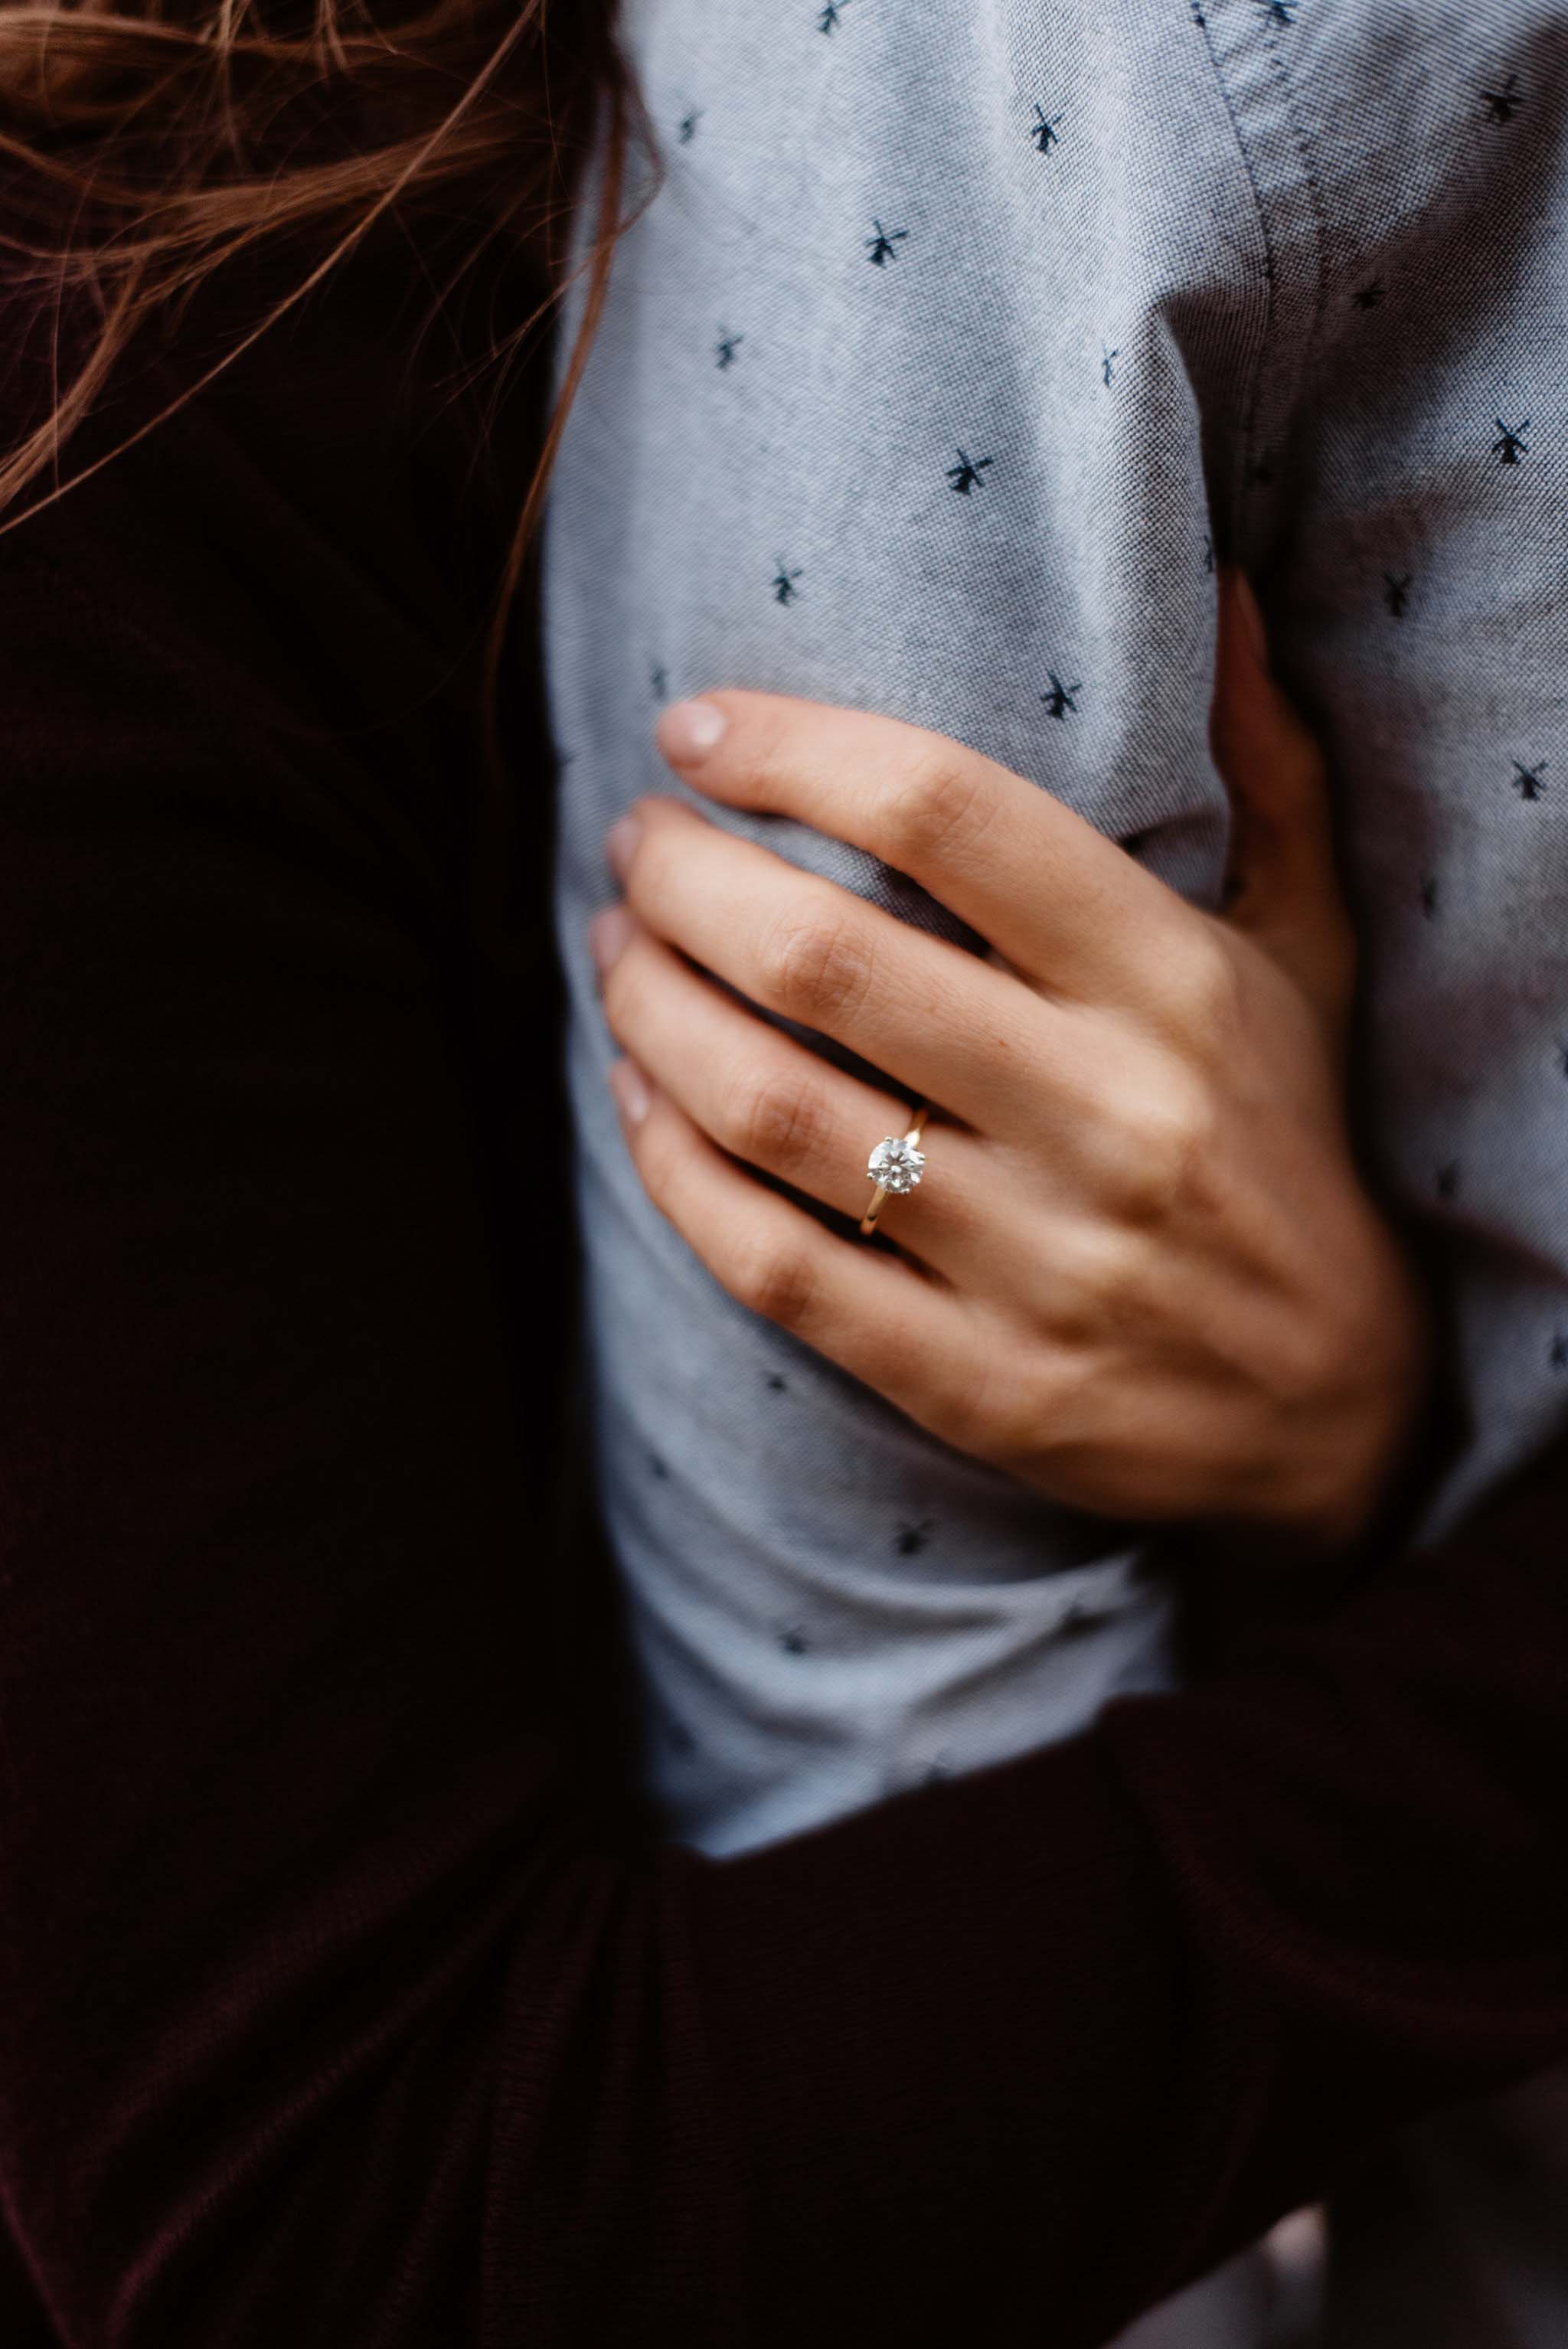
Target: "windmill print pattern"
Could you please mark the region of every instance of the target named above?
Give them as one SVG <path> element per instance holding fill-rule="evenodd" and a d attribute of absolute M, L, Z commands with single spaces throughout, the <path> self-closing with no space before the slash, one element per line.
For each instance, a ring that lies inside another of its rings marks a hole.
<path fill-rule="evenodd" d="M 884 229 L 880 221 L 873 221 L 873 235 L 866 241 L 870 258 L 873 265 L 881 267 L 897 257 L 896 247 L 908 236 L 908 231 L 901 228 L 890 232 Z"/>
<path fill-rule="evenodd" d="M 619 245 L 603 314 L 562 439 L 546 522 L 543 607 L 551 722 L 562 766 L 559 891 L 602 1487 L 651 1708 L 646 1771 L 674 1831 L 715 1855 L 748 1848 L 921 1783 L 1079 1729 L 1113 1692 L 1167 1684 L 1177 1670 L 1171 1585 L 1145 1534 L 1074 1516 L 938 1444 L 850 1379 L 725 1298 L 646 1200 L 626 1155 L 603 1080 L 610 1055 L 583 929 L 612 892 L 603 833 L 642 792 L 672 788 L 651 741 L 658 700 L 723 681 L 873 709 L 965 741 L 1056 794 L 1194 904 L 1226 905 L 1230 818 L 1208 736 L 1217 564 L 1243 560 L 1261 586 L 1278 667 L 1331 754 L 1339 854 L 1364 934 L 1360 1121 L 1368 1171 L 1432 1245 L 1468 1430 L 1428 1499 L 1429 1537 L 1568 1421 L 1568 815 L 1563 544 L 1568 541 L 1568 170 L 1549 95 L 1568 86 L 1562 0 L 1405 9 L 1392 45 L 1386 0 L 979 0 L 963 11 L 841 0 L 716 8 L 696 0 L 624 0 L 624 41 L 662 147 L 663 183 Z M 983 944 L 908 878 L 803 825 L 704 805 L 708 818 L 960 945 Z"/>
<path fill-rule="evenodd" d="M 962 447 L 957 450 L 958 463 L 948 470 L 947 480 L 957 493 L 967 496 L 975 490 L 984 486 L 984 473 L 993 461 L 989 456 L 973 460 Z"/>

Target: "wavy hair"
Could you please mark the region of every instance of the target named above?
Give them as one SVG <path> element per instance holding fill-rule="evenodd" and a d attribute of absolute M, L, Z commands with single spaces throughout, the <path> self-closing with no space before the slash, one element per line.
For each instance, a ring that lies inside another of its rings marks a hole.
<path fill-rule="evenodd" d="M 616 39 L 614 1 L 518 0 L 25 0 L 0 7 L 0 167 L 7 194 L 0 243 L 8 290 L 48 307 L 74 364 L 53 382 L 46 413 L 0 450 L 0 533 L 64 493 L 191 398 L 343 262 L 383 213 L 432 212 L 474 231 L 442 301 L 496 236 L 524 245 L 538 261 L 542 300 L 484 355 L 504 371 L 578 274 L 590 274 L 583 311 L 502 571 L 484 658 L 484 698 L 490 723 L 509 610 L 534 534 L 563 425 L 598 322 L 616 238 L 656 191 L 662 170 L 650 124 Z M 144 326 L 179 311 L 207 279 L 266 241 L 288 251 L 298 276 L 291 287 L 154 417 L 74 476 L 61 474 L 62 453 Z M 595 214 L 585 256 L 568 273 L 569 226 L 583 161 L 603 127 Z M 645 144 L 656 168 L 640 202 L 623 219 L 627 154 L 634 139 Z M 67 308 L 88 328 L 63 338 L 57 326 Z M 25 494 L 46 473 L 54 484 L 25 503 Z"/>

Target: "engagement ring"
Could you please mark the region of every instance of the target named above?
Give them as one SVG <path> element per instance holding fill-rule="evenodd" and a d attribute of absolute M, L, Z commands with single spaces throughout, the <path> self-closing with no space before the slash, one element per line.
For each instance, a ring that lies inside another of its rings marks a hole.
<path fill-rule="evenodd" d="M 890 1195 L 903 1195 L 913 1190 L 923 1178 L 926 1157 L 919 1145 L 929 1112 L 928 1105 L 915 1110 L 910 1125 L 903 1136 L 887 1136 L 871 1152 L 866 1171 L 875 1188 L 859 1227 L 862 1237 L 873 1233 L 886 1200 Z"/>

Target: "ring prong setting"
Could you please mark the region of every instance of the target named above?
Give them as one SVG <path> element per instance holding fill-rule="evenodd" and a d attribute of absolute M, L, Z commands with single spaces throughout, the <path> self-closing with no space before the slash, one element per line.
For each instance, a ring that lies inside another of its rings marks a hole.
<path fill-rule="evenodd" d="M 922 1180 L 925 1164 L 924 1153 L 907 1136 L 889 1135 L 871 1151 L 867 1164 L 868 1176 L 874 1184 L 893 1195 L 905 1195 L 915 1188 Z"/>

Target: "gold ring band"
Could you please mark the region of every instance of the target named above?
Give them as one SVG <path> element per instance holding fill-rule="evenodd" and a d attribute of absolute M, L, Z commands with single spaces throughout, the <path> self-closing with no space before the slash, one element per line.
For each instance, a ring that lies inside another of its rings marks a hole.
<path fill-rule="evenodd" d="M 861 1237 L 873 1234 L 888 1196 L 904 1195 L 918 1185 L 923 1173 L 924 1156 L 919 1146 L 930 1112 L 929 1104 L 921 1104 L 912 1114 L 910 1123 L 902 1136 L 889 1135 L 872 1152 L 866 1170 L 875 1187 L 859 1226 Z"/>

